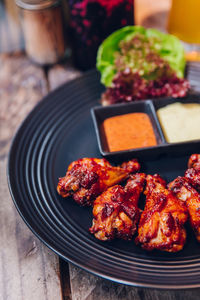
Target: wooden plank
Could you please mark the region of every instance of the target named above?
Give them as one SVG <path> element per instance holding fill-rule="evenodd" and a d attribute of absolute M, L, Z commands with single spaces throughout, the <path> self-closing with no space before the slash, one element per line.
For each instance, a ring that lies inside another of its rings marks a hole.
<path fill-rule="evenodd" d="M 62 295 L 59 272 L 59 261 L 57 256 L 43 245 L 32 233 L 24 223 L 15 208 L 9 193 L 6 178 L 6 172 L 7 156 L 12 136 L 21 122 L 34 105 L 47 93 L 47 86 L 45 77 L 43 72 L 40 68 L 33 65 L 30 62 L 24 55 L 17 54 L 15 55 L 0 55 L 0 99 L 1 103 L 0 120 L 1 124 L 0 139 L 0 180 L 1 184 L 0 193 L 0 243 L 1 247 L 0 252 L 0 299 L 7 300 L 40 299 L 49 300 L 62 299 Z"/>
<path fill-rule="evenodd" d="M 62 295 L 60 285 L 59 269 L 58 258 L 35 237 L 24 223 L 18 214 L 10 197 L 6 180 L 6 169 L 7 159 L 0 160 L 1 180 L 0 197 L 1 201 L 0 212 L 0 242 L 1 246 L 0 257 L 0 299 L 5 300 L 42 299 L 47 300 L 62 299 Z"/>
<path fill-rule="evenodd" d="M 51 91 L 55 89 L 61 85 L 71 80 L 76 78 L 81 75 L 81 72 L 80 72 L 74 68 L 71 61 L 69 60 L 64 64 L 58 64 L 51 68 L 48 73 L 48 80 L 50 92 Z"/>
<path fill-rule="evenodd" d="M 68 262 L 63 260 L 60 257 L 59 261 L 60 267 L 60 272 L 61 286 L 62 290 L 63 300 L 72 300 L 71 288 L 70 279 L 69 266 Z"/>
<path fill-rule="evenodd" d="M 1 130 L 0 135 L 1 133 L 1 146 L 0 155 L 7 155 L 8 149 L 9 148 L 11 139 L 17 127 L 28 113 L 34 106 L 47 92 L 47 85 L 45 77 L 43 72 L 40 68 L 33 65 L 31 63 L 25 56 L 20 53 L 15 53 L 15 55 L 3 54 L 0 55 L 0 94 L 1 104 L 0 117 L 4 125 L 4 130 Z"/>
<path fill-rule="evenodd" d="M 149 289 L 132 287 L 121 284 L 118 284 L 95 276 L 81 269 L 70 264 L 71 286 L 72 300 L 179 300 L 199 300 L 200 289 L 186 290 L 173 291 L 167 290 Z"/>

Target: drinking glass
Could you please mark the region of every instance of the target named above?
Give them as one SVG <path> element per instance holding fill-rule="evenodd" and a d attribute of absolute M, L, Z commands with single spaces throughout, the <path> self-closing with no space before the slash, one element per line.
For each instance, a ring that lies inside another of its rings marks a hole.
<path fill-rule="evenodd" d="M 169 33 L 174 34 L 184 42 L 186 42 L 185 47 L 187 53 L 185 57 L 189 60 L 200 60 L 200 0 L 172 0 L 171 8 L 169 13 L 168 24 L 168 29 Z"/>

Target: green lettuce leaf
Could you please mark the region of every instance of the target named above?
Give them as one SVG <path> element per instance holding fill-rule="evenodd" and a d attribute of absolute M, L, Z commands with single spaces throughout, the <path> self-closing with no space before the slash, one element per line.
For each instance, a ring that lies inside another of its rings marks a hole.
<path fill-rule="evenodd" d="M 163 33 L 155 29 L 146 29 L 141 26 L 126 26 L 116 31 L 103 41 L 98 50 L 97 57 L 97 68 L 101 74 L 101 82 L 106 86 L 111 86 L 113 78 L 117 71 L 114 62 L 114 55 L 119 49 L 119 44 L 121 40 L 127 41 L 131 39 L 138 33 L 139 33 L 148 37 L 156 37 L 160 40 L 155 46 L 160 56 L 168 62 L 172 69 L 176 72 L 177 76 L 181 78 L 184 76 L 185 62 L 184 53 L 184 49 L 179 39 L 172 35 Z"/>

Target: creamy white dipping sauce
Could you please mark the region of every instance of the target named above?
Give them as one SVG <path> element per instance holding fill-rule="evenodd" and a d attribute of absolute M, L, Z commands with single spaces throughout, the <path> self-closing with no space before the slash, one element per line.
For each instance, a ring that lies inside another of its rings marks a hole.
<path fill-rule="evenodd" d="M 196 103 L 189 103 L 185 104 L 178 102 L 171 104 L 159 109 L 157 113 L 163 132 L 167 142 L 171 143 L 187 141 L 195 140 L 200 139 L 200 104 Z"/>

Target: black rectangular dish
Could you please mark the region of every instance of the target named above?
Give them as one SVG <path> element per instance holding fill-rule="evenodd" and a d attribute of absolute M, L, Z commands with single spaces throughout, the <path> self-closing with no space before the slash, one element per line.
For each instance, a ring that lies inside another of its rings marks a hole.
<path fill-rule="evenodd" d="M 114 159 L 126 160 L 132 157 L 139 157 L 147 159 L 159 157 L 160 155 L 174 153 L 181 154 L 200 151 L 200 139 L 191 141 L 171 143 L 168 143 L 166 139 L 157 115 L 157 111 L 161 108 L 170 104 L 178 102 L 183 103 L 200 103 L 200 94 L 192 94 L 182 98 L 149 99 L 148 100 L 138 101 L 132 103 L 126 104 L 119 104 L 103 107 L 95 107 L 91 109 L 91 112 L 96 134 L 97 138 L 98 146 L 100 151 L 103 156 L 109 159 Z M 104 120 L 110 117 L 131 113 L 133 112 L 142 112 L 146 113 L 149 117 L 151 121 L 153 127 L 157 142 L 156 146 L 141 148 L 130 149 L 121 151 L 110 152 L 108 146 L 105 134 L 103 127 Z"/>

